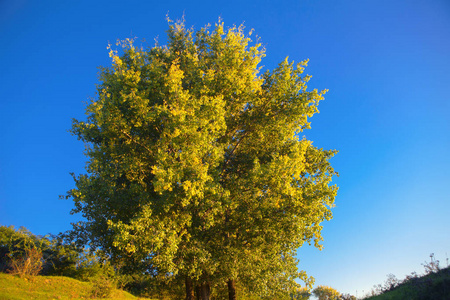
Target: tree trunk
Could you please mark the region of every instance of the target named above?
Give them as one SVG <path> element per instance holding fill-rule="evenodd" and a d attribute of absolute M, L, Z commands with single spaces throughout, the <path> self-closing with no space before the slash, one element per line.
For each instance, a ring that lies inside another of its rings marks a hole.
<path fill-rule="evenodd" d="M 200 296 L 201 300 L 209 300 L 210 298 L 210 287 L 209 283 L 203 283 L 200 287 Z"/>
<path fill-rule="evenodd" d="M 229 300 L 236 300 L 236 291 L 235 280 L 231 279 L 229 279 L 227 285 L 228 283 L 228 288 Z"/>
<path fill-rule="evenodd" d="M 194 287 L 191 279 L 187 277 L 186 277 L 185 281 L 186 293 L 186 300 L 195 300 L 194 297 Z"/>
<path fill-rule="evenodd" d="M 201 300 L 201 287 L 202 286 L 198 285 L 196 287 L 196 300 Z"/>

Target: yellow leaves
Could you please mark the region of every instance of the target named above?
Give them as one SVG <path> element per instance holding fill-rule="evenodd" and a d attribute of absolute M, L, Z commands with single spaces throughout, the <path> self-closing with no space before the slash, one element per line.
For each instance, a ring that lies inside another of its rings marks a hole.
<path fill-rule="evenodd" d="M 123 63 L 123 61 L 116 55 L 115 54 L 112 58 L 114 64 L 116 64 L 119 68 L 122 67 Z"/>
<path fill-rule="evenodd" d="M 276 200 L 274 205 L 276 208 L 280 208 L 281 207 L 280 202 L 279 200 Z"/>
<path fill-rule="evenodd" d="M 169 89 L 170 93 L 175 93 L 180 91 L 182 90 L 181 83 L 182 85 L 182 80 L 184 77 L 184 72 L 181 70 L 177 61 L 174 61 L 171 65 L 168 72 L 166 76 L 166 80 L 165 84 Z"/>
<path fill-rule="evenodd" d="M 180 135 L 181 133 L 181 131 L 177 128 L 173 131 L 172 136 L 172 137 L 176 137 Z"/>
<path fill-rule="evenodd" d="M 224 22 L 219 19 L 219 22 L 216 24 L 215 33 L 219 35 L 223 35 L 224 33 Z"/>
<path fill-rule="evenodd" d="M 185 192 L 187 192 L 191 189 L 192 185 L 192 182 L 188 180 L 185 180 L 183 183 L 183 188 Z"/>
<path fill-rule="evenodd" d="M 153 166 L 155 167 L 152 167 L 152 172 L 155 176 L 154 185 L 154 191 L 160 194 L 162 194 L 167 191 L 169 192 L 173 190 L 172 183 L 173 175 L 171 171 L 172 170 L 166 170 L 157 166 Z"/>
<path fill-rule="evenodd" d="M 115 64 L 117 68 L 121 68 L 123 63 L 118 54 L 118 51 L 111 48 L 111 45 L 108 45 L 107 49 L 109 49 L 109 56 L 112 60 L 113 64 Z"/>
<path fill-rule="evenodd" d="M 313 290 L 313 294 L 320 300 L 337 299 L 339 299 L 341 295 L 340 292 L 339 292 L 331 287 L 322 285 L 317 287 Z"/>

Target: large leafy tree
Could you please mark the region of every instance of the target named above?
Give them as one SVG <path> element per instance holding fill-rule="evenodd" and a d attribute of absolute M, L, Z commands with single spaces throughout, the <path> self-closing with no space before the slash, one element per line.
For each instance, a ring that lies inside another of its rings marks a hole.
<path fill-rule="evenodd" d="M 146 271 L 166 280 L 180 278 L 185 279 L 187 299 L 193 299 L 195 289 L 202 299 L 208 299 L 211 287 L 227 284 L 230 299 L 236 299 L 236 287 L 265 296 L 286 294 L 296 286 L 294 279 L 308 280 L 306 274 L 297 270 L 296 250 L 305 242 L 313 243 L 320 248 L 322 221 L 329 220 L 337 188 L 330 184 L 334 171 L 328 161 L 336 152 L 315 148 L 309 140 L 298 138 L 303 130 L 310 128 L 308 118 L 318 111 L 317 106 L 325 92 L 307 91 L 308 76 L 302 76 L 307 60 L 295 65 L 286 59 L 275 69 L 261 74 L 259 64 L 264 55 L 264 50 L 259 43 L 252 43 L 242 26 L 225 29 L 221 21 L 212 29 L 208 26 L 198 31 L 185 28 L 183 22 L 169 22 L 168 45 L 144 49 L 135 47 L 132 40 L 121 42 L 121 53 L 111 49 L 112 67 L 102 69 L 97 97 L 87 106 L 87 121 L 74 121 L 72 132 L 86 143 L 87 173 L 74 178 L 77 187 L 67 193 L 75 202 L 74 213 L 81 212 L 86 220 L 75 225 L 75 230 L 95 247 L 99 247 L 110 254 L 115 263 L 131 270 Z"/>

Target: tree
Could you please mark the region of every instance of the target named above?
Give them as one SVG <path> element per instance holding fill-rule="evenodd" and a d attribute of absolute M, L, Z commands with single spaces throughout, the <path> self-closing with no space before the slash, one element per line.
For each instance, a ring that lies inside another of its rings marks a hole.
<path fill-rule="evenodd" d="M 73 121 L 72 132 L 86 144 L 87 174 L 75 176 L 76 188 L 69 191 L 67 196 L 75 201 L 74 213 L 81 212 L 86 219 L 73 227 L 80 237 L 109 254 L 114 262 L 134 270 L 138 269 L 165 280 L 185 280 L 187 299 L 193 299 L 196 292 L 203 299 L 208 299 L 212 289 L 226 285 L 231 299 L 236 299 L 236 286 L 261 295 L 287 294 L 297 288 L 294 278 L 309 280 L 305 273 L 297 271 L 296 249 L 306 241 L 320 248 L 322 221 L 331 219 L 331 210 L 338 187 L 329 185 L 335 173 L 328 160 L 337 152 L 315 148 L 306 138 L 299 139 L 299 133 L 311 127 L 308 118 L 318 111 L 317 106 L 325 91 L 306 91 L 310 76 L 301 76 L 308 61 L 295 65 L 286 58 L 276 69 L 260 74 L 259 64 L 264 55 L 264 50 L 259 43 L 252 42 L 242 26 L 229 28 L 225 33 L 223 22 L 219 22 L 212 30 L 208 26 L 196 32 L 185 28 L 184 22 L 169 22 L 168 45 L 164 47 L 157 45 L 150 49 L 136 48 L 132 40 L 128 39 L 118 44 L 122 46 L 121 54 L 111 49 L 112 67 L 101 69 L 98 97 L 87 106 L 87 121 Z"/>
<path fill-rule="evenodd" d="M 297 291 L 291 294 L 291 299 L 300 300 L 309 300 L 311 295 L 310 289 L 303 287 L 301 287 L 297 289 Z"/>
<path fill-rule="evenodd" d="M 331 287 L 327 286 L 318 286 L 313 290 L 313 294 L 320 300 L 339 300 L 341 295 L 339 292 Z"/>

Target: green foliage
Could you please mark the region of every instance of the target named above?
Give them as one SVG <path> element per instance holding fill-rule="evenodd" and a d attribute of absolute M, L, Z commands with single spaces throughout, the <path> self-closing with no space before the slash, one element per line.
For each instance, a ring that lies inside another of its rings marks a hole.
<path fill-rule="evenodd" d="M 447 295 L 450 295 L 450 267 L 442 269 L 439 265 L 439 261 L 434 258 L 433 252 L 430 256 L 430 262 L 426 262 L 423 264 L 425 271 L 425 275 L 421 276 L 414 272 L 409 275 L 408 274 L 404 280 L 398 280 L 394 275 L 389 274 L 387 279 L 384 285 L 379 284 L 375 286 L 370 295 L 363 299 L 385 300 L 383 299 L 449 299 Z"/>
<path fill-rule="evenodd" d="M 308 75 L 302 76 L 307 60 L 296 64 L 285 59 L 276 69 L 260 74 L 259 63 L 265 55 L 260 43 L 253 43 L 242 26 L 225 29 L 221 21 L 212 29 L 206 27 L 196 32 L 186 28 L 182 22 L 169 22 L 168 45 L 144 49 L 135 47 L 133 41 L 128 39 L 118 44 L 123 47 L 121 54 L 111 49 L 112 67 L 101 70 L 97 99 L 92 100 L 86 109 L 87 121 L 73 121 L 72 133 L 85 143 L 88 160 L 86 174 L 75 177 L 76 188 L 69 191 L 67 196 L 75 201 L 74 213 L 82 213 L 86 220 L 75 225 L 74 232 L 81 241 L 89 241 L 91 249 L 101 248 L 122 273 L 143 272 L 167 282 L 183 282 L 187 276 L 197 285 L 207 284 L 218 290 L 230 279 L 237 280 L 247 292 L 267 297 L 285 298 L 299 286 L 294 279 L 299 278 L 311 283 L 305 272 L 297 270 L 296 250 L 306 241 L 320 248 L 322 221 L 332 219 L 331 210 L 338 187 L 329 185 L 335 173 L 328 160 L 337 152 L 316 148 L 305 138 L 299 139 L 300 132 L 311 127 L 308 118 L 318 111 L 317 106 L 325 91 L 307 91 Z"/>
<path fill-rule="evenodd" d="M 417 276 L 409 276 L 393 290 L 388 291 L 384 291 L 380 294 L 372 295 L 374 296 L 363 298 L 369 300 L 405 299 L 417 300 L 434 299 L 449 299 L 450 291 L 450 267 L 448 267 L 421 277 Z"/>
<path fill-rule="evenodd" d="M 1 271 L 21 275 L 40 275 L 67 276 L 79 279 L 85 281 L 90 281 L 97 277 L 112 278 L 116 275 L 114 269 L 99 251 L 94 252 L 78 247 L 72 243 L 67 243 L 65 235 L 53 236 L 53 238 L 37 236 L 22 227 L 17 230 L 12 227 L 0 226 L 0 251 L 1 257 L 0 261 Z"/>
<path fill-rule="evenodd" d="M 29 275 L 34 276 L 40 273 L 43 268 L 44 260 L 43 251 L 45 251 L 49 243 L 47 239 L 37 237 L 24 228 L 21 228 L 16 231 L 13 227 L 0 226 L 0 239 L 1 271 L 10 273 L 21 276 Z"/>
<path fill-rule="evenodd" d="M 291 299 L 294 300 L 306 300 L 310 299 L 311 294 L 310 289 L 303 287 L 301 287 L 297 289 L 297 291 L 292 293 L 291 295 Z"/>
<path fill-rule="evenodd" d="M 46 261 L 44 270 L 41 275 L 65 276 L 76 277 L 76 275 L 79 270 L 78 266 L 79 262 L 83 256 L 84 252 L 82 248 L 78 247 L 72 243 L 65 242 L 62 234 L 56 236 L 52 236 L 49 240 L 48 246 L 45 250 L 45 257 Z"/>
<path fill-rule="evenodd" d="M 108 277 L 98 276 L 100 277 L 96 277 L 91 281 L 93 286 L 91 292 L 92 297 L 97 298 L 107 298 L 111 296 L 112 292 L 114 289 L 114 285 L 113 281 L 109 278 Z"/>
<path fill-rule="evenodd" d="M 84 250 L 83 254 L 79 256 L 77 262 L 76 267 L 76 271 L 71 276 L 75 278 L 84 281 L 92 281 L 101 278 L 111 279 L 115 277 L 115 271 L 112 265 L 106 260 L 101 258 L 101 253 L 96 252 L 94 253 Z"/>
<path fill-rule="evenodd" d="M 40 274 L 51 275 L 51 274 L 64 273 L 66 269 L 75 264 L 74 259 L 67 259 L 70 257 L 69 252 L 65 247 L 56 243 L 48 237 L 37 236 L 28 231 L 27 229 L 22 227 L 16 230 L 13 226 L 8 227 L 4 226 L 0 226 L 0 271 L 5 272 L 9 270 L 18 273 L 16 268 L 28 268 L 32 269 L 34 275 Z"/>
<path fill-rule="evenodd" d="M 116 274 L 115 279 L 116 284 L 118 288 L 131 292 L 132 294 L 142 296 L 149 295 L 150 292 L 154 290 L 154 286 L 152 284 L 151 279 L 149 276 L 142 274 L 137 273 L 133 274 Z"/>
<path fill-rule="evenodd" d="M 402 280 L 398 280 L 394 275 L 389 274 L 387 279 L 384 285 L 378 284 L 372 290 L 370 295 L 363 299 L 377 300 L 394 299 L 410 299 L 414 300 L 425 299 L 449 299 L 450 291 L 450 267 L 442 268 L 439 265 L 439 261 L 434 258 L 433 252 L 430 256 L 430 262 L 426 262 L 423 264 L 425 271 L 425 275 L 419 276 L 415 271 Z"/>

